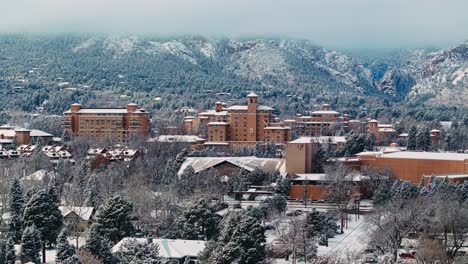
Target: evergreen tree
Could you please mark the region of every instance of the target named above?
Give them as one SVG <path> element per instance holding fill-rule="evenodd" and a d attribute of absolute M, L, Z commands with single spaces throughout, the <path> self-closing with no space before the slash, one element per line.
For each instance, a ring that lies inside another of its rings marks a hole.
<path fill-rule="evenodd" d="M 23 191 L 17 178 L 15 178 L 12 184 L 10 189 L 8 203 L 9 201 L 10 215 L 9 232 L 13 235 L 14 243 L 20 243 L 23 231 L 23 225 L 22 221 L 24 209 L 24 204 L 25 204 L 23 195 Z"/>
<path fill-rule="evenodd" d="M 159 248 L 157 244 L 151 243 L 141 243 L 135 240 L 130 240 L 124 242 L 121 246 L 118 255 L 120 262 L 124 264 L 159 264 L 163 263 L 162 259 L 159 256 Z"/>
<path fill-rule="evenodd" d="M 117 197 L 110 198 L 98 211 L 96 215 L 95 227 L 97 232 L 103 237 L 109 239 L 110 241 L 115 243 L 119 241 L 123 238 L 129 236 L 133 233 L 134 229 L 132 222 L 132 217 L 133 205 L 129 202 L 119 196 L 115 196 Z"/>
<path fill-rule="evenodd" d="M 41 245 L 42 244 L 41 239 L 41 235 L 39 231 L 34 224 L 32 224 L 24 229 L 21 242 L 21 252 L 20 256 L 24 263 L 29 261 L 37 264 L 41 263 L 40 257 Z"/>
<path fill-rule="evenodd" d="M 314 156 L 313 163 L 314 172 L 317 173 L 321 173 L 323 172 L 323 168 L 326 163 L 328 159 L 327 153 L 320 147 Z"/>
<path fill-rule="evenodd" d="M 287 199 L 282 195 L 276 194 L 272 199 L 272 204 L 273 208 L 279 212 L 283 212 L 286 210 L 287 204 Z"/>
<path fill-rule="evenodd" d="M 89 177 L 85 191 L 85 197 L 86 197 L 85 201 L 85 205 L 89 207 L 99 208 L 100 205 L 102 201 L 100 188 L 99 183 L 95 174 L 93 174 Z"/>
<path fill-rule="evenodd" d="M 99 232 L 95 223 L 91 227 L 88 239 L 87 238 L 86 244 L 83 248 L 83 250 L 87 251 L 100 260 L 105 264 L 112 264 L 116 263 L 116 258 L 112 255 L 111 250 L 110 241 L 105 237 L 101 234 Z"/>
<path fill-rule="evenodd" d="M 428 190 L 428 194 L 430 195 L 434 195 L 438 192 L 439 188 L 439 180 L 433 175 L 432 175 L 429 180 L 427 188 Z"/>
<path fill-rule="evenodd" d="M 212 263 L 228 263 L 251 264 L 264 263 L 266 258 L 265 249 L 265 243 L 264 228 L 258 221 L 256 218 L 246 215 L 236 215 L 229 219 L 225 225 L 218 247 L 214 249 L 212 247 L 213 252 L 211 257 Z"/>
<path fill-rule="evenodd" d="M 391 191 L 389 187 L 386 183 L 381 183 L 377 189 L 374 195 L 374 204 L 377 205 L 383 204 L 387 202 L 387 201 L 391 199 L 392 195 L 391 196 Z"/>
<path fill-rule="evenodd" d="M 468 199 L 468 180 L 465 180 L 460 189 L 460 199 L 463 201 L 467 201 Z"/>
<path fill-rule="evenodd" d="M 411 182 L 407 181 L 403 181 L 399 186 L 399 187 L 394 197 L 397 198 L 409 199 L 414 197 L 418 195 L 419 191 L 417 187 L 414 186 Z"/>
<path fill-rule="evenodd" d="M 416 136 L 416 149 L 426 151 L 430 149 L 431 147 L 431 142 L 430 131 L 428 127 L 424 126 L 425 127 L 420 128 Z"/>
<path fill-rule="evenodd" d="M 61 264 L 81 264 L 80 258 L 75 255 L 74 255 L 70 257 L 61 262 Z"/>
<path fill-rule="evenodd" d="M 50 186 L 45 189 L 41 190 L 34 194 L 26 205 L 24 212 L 24 226 L 28 227 L 34 225 L 39 232 L 42 243 L 42 252 L 43 260 L 45 263 L 45 255 L 46 243 L 51 244 L 55 243 L 62 224 L 62 215 L 59 209 L 59 199 L 53 186 Z"/>
<path fill-rule="evenodd" d="M 7 264 L 15 264 L 16 258 L 15 245 L 14 238 L 10 237 L 6 239 L 6 241 L 4 251 L 4 263 Z"/>
<path fill-rule="evenodd" d="M 56 263 L 62 263 L 67 259 L 73 256 L 76 252 L 75 247 L 69 243 L 68 238 L 68 236 L 66 231 L 64 228 L 58 237 L 57 246 Z"/>
<path fill-rule="evenodd" d="M 286 197 L 289 195 L 290 187 L 291 183 L 289 179 L 287 178 L 280 178 L 277 182 L 275 190 L 275 193 L 280 194 Z"/>
<path fill-rule="evenodd" d="M 179 238 L 193 240 L 200 239 L 201 236 L 208 240 L 216 239 L 219 233 L 219 228 L 218 226 L 221 218 L 216 212 L 215 208 L 211 207 L 208 201 L 201 199 L 198 203 L 193 206 L 186 209 L 180 218 L 177 222 L 178 229 L 175 236 Z"/>
<path fill-rule="evenodd" d="M 408 134 L 407 147 L 408 150 L 416 150 L 416 149 L 417 143 L 416 145 L 417 139 L 417 128 L 414 126 L 412 126 Z"/>

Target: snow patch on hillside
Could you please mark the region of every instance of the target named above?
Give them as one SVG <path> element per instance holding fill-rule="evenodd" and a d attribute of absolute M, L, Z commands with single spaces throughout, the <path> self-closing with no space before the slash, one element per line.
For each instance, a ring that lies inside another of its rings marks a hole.
<path fill-rule="evenodd" d="M 179 57 L 183 59 L 188 61 L 193 64 L 197 64 L 197 62 L 193 55 L 193 54 L 184 44 L 179 41 L 175 40 L 172 41 L 164 42 L 151 41 L 150 44 L 152 45 L 151 49 L 148 50 L 148 52 L 153 53 L 163 52 L 171 54 Z"/>
<path fill-rule="evenodd" d="M 72 52 L 76 53 L 77 52 L 87 49 L 92 46 L 96 43 L 97 43 L 97 39 L 96 38 L 92 38 L 83 42 L 77 46 L 73 48 L 72 47 Z"/>

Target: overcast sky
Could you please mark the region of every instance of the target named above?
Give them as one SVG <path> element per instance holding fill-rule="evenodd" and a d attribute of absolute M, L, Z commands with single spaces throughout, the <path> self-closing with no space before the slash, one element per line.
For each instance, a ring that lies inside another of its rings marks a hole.
<path fill-rule="evenodd" d="M 209 36 L 244 37 L 289 37 L 310 39 L 323 46 L 348 49 L 365 48 L 395 48 L 425 46 L 433 46 L 442 47 L 456 44 L 468 39 L 468 0 L 0 0 L 0 32 L 90 32 L 119 33 L 152 33 L 164 35 L 198 34 Z"/>

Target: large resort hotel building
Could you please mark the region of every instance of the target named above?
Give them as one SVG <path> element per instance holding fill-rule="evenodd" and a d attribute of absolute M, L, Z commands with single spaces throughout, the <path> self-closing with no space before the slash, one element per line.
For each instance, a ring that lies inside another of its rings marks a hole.
<path fill-rule="evenodd" d="M 253 146 L 260 142 L 267 142 L 284 144 L 291 139 L 291 128 L 278 120 L 273 113 L 273 108 L 267 106 L 259 105 L 258 100 L 258 96 L 253 92 L 247 95 L 247 105 L 234 105 L 227 108 L 225 103 L 217 102 L 214 110 L 199 113 L 197 117 L 190 117 L 185 119 L 185 126 L 189 131 L 193 130 L 201 125 L 207 125 L 207 140 L 203 145 L 210 146 L 227 146 L 236 148 L 238 147 Z"/>
<path fill-rule="evenodd" d="M 72 137 L 82 137 L 91 138 L 99 140 L 104 140 L 109 139 L 121 143 L 126 142 L 131 136 L 149 136 L 150 130 L 150 119 L 147 111 L 138 107 L 136 104 L 128 104 L 126 108 L 82 108 L 80 104 L 72 104 L 70 109 L 64 113 L 64 118 L 63 122 L 64 130 L 68 132 Z"/>

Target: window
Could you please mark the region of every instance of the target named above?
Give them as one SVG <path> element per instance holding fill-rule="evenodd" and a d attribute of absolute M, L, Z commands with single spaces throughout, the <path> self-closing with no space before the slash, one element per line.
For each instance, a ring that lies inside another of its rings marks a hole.
<path fill-rule="evenodd" d="M 250 135 L 253 135 L 254 133 L 253 128 L 250 128 Z"/>

